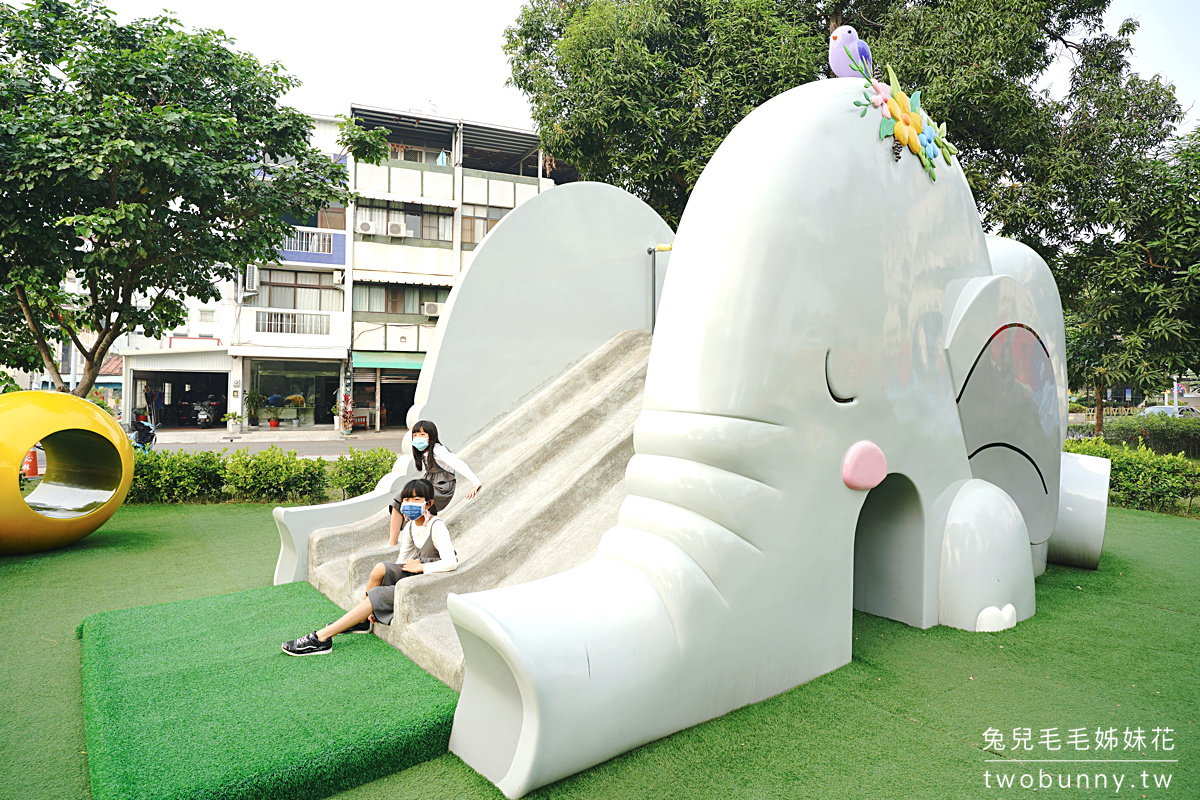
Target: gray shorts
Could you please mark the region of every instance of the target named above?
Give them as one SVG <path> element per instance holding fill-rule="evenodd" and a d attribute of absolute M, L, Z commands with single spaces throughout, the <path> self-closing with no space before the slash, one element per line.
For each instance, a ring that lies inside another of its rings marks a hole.
<path fill-rule="evenodd" d="M 375 618 L 380 624 L 390 625 L 393 619 L 395 592 L 395 585 L 399 580 L 421 573 L 415 573 L 403 571 L 399 563 L 383 563 L 385 570 L 382 584 L 369 590 L 366 595 L 370 601 Z"/>

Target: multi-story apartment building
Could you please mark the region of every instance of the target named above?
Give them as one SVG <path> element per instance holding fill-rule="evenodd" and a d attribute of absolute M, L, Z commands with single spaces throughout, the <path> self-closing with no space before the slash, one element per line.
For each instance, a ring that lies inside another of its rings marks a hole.
<path fill-rule="evenodd" d="M 361 198 L 355 207 L 322 209 L 308 220 L 293 220 L 293 232 L 282 244 L 277 262 L 251 269 L 235 283 L 223 284 L 219 301 L 189 304 L 189 320 L 161 342 L 124 350 L 123 409 L 126 417 L 150 398 L 160 397 L 168 409 L 179 398 L 210 393 L 226 397 L 229 410 L 244 413 L 247 391 L 300 404 L 280 412 L 288 425 L 335 425 L 338 396 L 348 391 L 370 428 L 403 421 L 443 302 L 483 237 L 511 209 L 558 182 L 574 180 L 574 172 L 543 158 L 536 133 L 407 111 L 403 112 L 354 105 L 350 113 L 368 127 L 387 129 L 390 156 L 380 165 L 348 163 L 352 185 Z M 314 144 L 332 156 L 336 151 L 337 120 L 315 116 Z"/>
<path fill-rule="evenodd" d="M 373 408 L 401 419 L 412 401 L 415 386 L 440 310 L 452 286 L 489 230 L 516 206 L 574 175 L 543 158 L 537 134 L 493 125 L 355 105 L 350 112 L 367 127 L 388 129 L 389 158 L 381 165 L 356 164 L 353 186 L 361 198 L 353 212 L 353 268 L 351 361 L 355 404 L 365 408 L 369 425 L 380 425 Z"/>

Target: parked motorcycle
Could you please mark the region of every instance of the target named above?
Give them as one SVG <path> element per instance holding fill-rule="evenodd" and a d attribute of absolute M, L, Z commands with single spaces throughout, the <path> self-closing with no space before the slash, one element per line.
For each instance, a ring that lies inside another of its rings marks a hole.
<path fill-rule="evenodd" d="M 218 397 L 210 393 L 202 400 L 195 403 L 195 419 L 198 426 L 202 428 L 210 428 L 216 420 L 224 414 L 226 402 L 224 396 Z"/>
<path fill-rule="evenodd" d="M 158 426 L 141 420 L 136 417 L 131 421 L 129 436 L 134 449 L 141 452 L 147 452 L 152 448 L 156 441 L 156 431 Z"/>

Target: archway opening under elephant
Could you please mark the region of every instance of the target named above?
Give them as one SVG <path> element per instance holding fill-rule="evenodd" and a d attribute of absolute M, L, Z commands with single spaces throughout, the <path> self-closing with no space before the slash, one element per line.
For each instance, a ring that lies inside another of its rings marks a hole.
<path fill-rule="evenodd" d="M 892 473 L 869 492 L 860 511 L 855 531 L 854 550 L 853 607 L 857 610 L 921 627 L 924 605 L 925 519 L 918 491 L 910 479 L 900 473 Z"/>

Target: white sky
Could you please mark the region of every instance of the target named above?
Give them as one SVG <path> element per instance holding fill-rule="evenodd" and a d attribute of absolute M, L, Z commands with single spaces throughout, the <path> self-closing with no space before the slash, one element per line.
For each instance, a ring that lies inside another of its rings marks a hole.
<path fill-rule="evenodd" d="M 344 0 L 338 3 L 279 2 L 275 0 L 107 0 L 121 21 L 157 14 L 166 7 L 188 27 L 220 28 L 237 41 L 237 48 L 254 53 L 262 61 L 278 60 L 304 84 L 286 97 L 286 102 L 310 114 L 346 113 L 351 102 L 396 109 L 423 108 L 432 101 L 440 115 L 533 129 L 528 107 L 520 91 L 504 85 L 510 73 L 502 48 L 504 28 L 514 22 L 523 0 L 445 0 L 422 4 L 377 0 Z M 1175 83 L 1181 104 L 1192 109 L 1184 126 L 1191 129 L 1200 119 L 1200 61 L 1188 45 L 1192 33 L 1200 28 L 1200 3 L 1195 0 L 1114 0 L 1106 17 L 1106 27 L 1114 33 L 1123 18 L 1133 16 L 1143 23 L 1135 38 L 1134 69 L 1144 74 L 1161 74 Z M 1063 91 L 1069 66 L 1054 70 L 1044 83 L 1057 93 Z"/>

